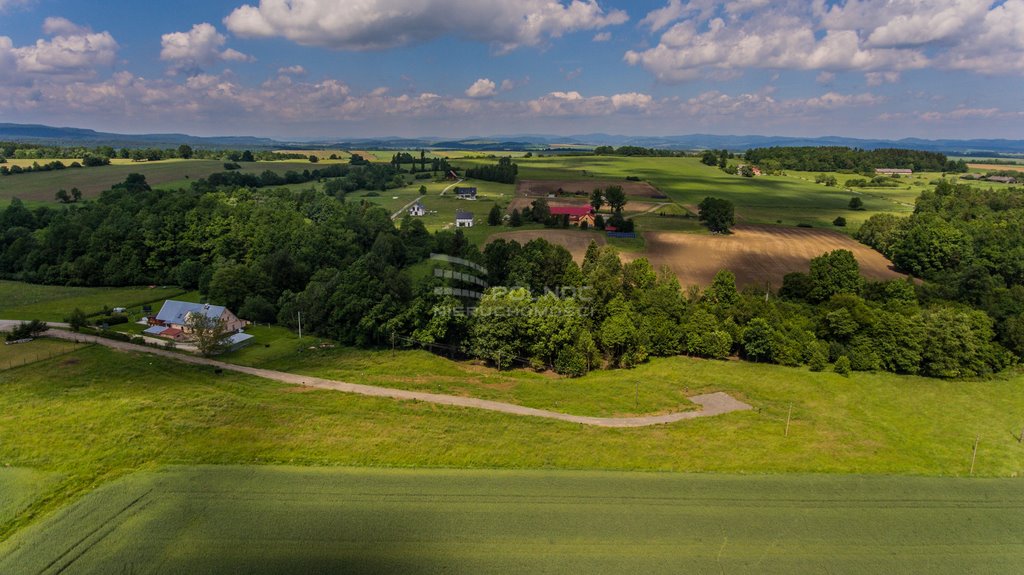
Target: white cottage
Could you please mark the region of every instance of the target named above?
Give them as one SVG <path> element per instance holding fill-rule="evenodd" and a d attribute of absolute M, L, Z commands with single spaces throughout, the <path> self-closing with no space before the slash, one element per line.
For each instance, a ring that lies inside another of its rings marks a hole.
<path fill-rule="evenodd" d="M 456 213 L 455 223 L 457 228 L 468 227 L 473 227 L 474 223 L 474 217 L 472 213 L 460 210 L 457 210 Z"/>
<path fill-rule="evenodd" d="M 410 216 L 417 217 L 421 217 L 426 215 L 426 210 L 422 203 L 417 202 L 411 206 L 408 211 Z"/>

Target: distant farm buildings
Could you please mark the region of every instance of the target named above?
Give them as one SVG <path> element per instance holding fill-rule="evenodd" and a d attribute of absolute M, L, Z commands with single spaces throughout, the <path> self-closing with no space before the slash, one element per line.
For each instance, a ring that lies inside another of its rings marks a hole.
<path fill-rule="evenodd" d="M 477 200 L 477 187 L 454 187 L 454 193 L 457 199 L 470 200 Z"/>
<path fill-rule="evenodd" d="M 415 217 L 421 217 L 426 215 L 426 210 L 424 206 L 421 202 L 415 202 L 408 210 L 409 215 Z"/>
<path fill-rule="evenodd" d="M 551 216 L 558 217 L 567 217 L 569 224 L 576 226 L 580 226 L 585 223 L 588 227 L 594 227 L 595 221 L 592 206 L 553 206 L 549 208 Z"/>
<path fill-rule="evenodd" d="M 875 172 L 880 175 L 897 176 L 908 176 L 913 174 L 913 170 L 909 169 L 883 168 L 876 168 Z"/>
<path fill-rule="evenodd" d="M 457 228 L 473 227 L 474 223 L 474 217 L 472 213 L 461 210 L 456 210 L 455 224 Z"/>
<path fill-rule="evenodd" d="M 758 166 L 742 164 L 737 167 L 737 172 L 743 174 L 744 169 L 749 167 L 751 173 L 755 176 L 762 176 L 762 170 Z"/>

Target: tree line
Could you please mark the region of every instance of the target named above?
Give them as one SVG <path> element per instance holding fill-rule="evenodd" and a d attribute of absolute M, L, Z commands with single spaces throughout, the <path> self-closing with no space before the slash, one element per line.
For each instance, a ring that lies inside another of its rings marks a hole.
<path fill-rule="evenodd" d="M 511 157 L 503 157 L 498 160 L 497 164 L 484 165 L 471 167 L 465 170 L 465 177 L 470 178 L 508 184 L 514 184 L 518 173 L 518 165 L 512 162 Z"/>
<path fill-rule="evenodd" d="M 747 162 L 757 165 L 773 162 L 783 169 L 803 171 L 826 172 L 852 172 L 873 175 L 876 168 L 910 169 L 914 171 L 926 171 L 960 173 L 968 172 L 966 164 L 963 160 L 950 161 L 943 153 L 904 149 L 885 149 L 865 150 L 854 148 L 833 146 L 811 147 L 780 147 L 754 148 L 746 151 L 743 156 Z"/>

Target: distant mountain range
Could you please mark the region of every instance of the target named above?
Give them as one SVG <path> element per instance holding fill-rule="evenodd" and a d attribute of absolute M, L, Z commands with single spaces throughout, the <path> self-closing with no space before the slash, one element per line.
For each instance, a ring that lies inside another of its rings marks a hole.
<path fill-rule="evenodd" d="M 866 149 L 889 148 L 906 148 L 947 153 L 953 155 L 995 156 L 1024 154 L 1024 140 L 988 139 L 955 140 L 951 139 L 933 140 L 910 138 L 895 140 L 850 138 L 831 136 L 820 137 L 744 136 L 701 134 L 655 137 L 611 135 L 599 133 L 568 136 L 525 134 L 455 139 L 433 138 L 403 138 L 395 137 L 298 141 L 284 141 L 267 138 L 239 136 L 201 137 L 184 134 L 123 134 L 100 132 L 87 129 L 24 124 L 0 123 L 0 141 L 15 141 L 54 145 L 73 145 L 127 147 L 175 147 L 182 144 L 206 148 L 257 149 L 299 149 L 322 148 L 359 149 L 414 149 L 423 148 L 457 150 L 530 151 L 590 149 L 596 146 L 632 146 L 678 150 L 724 149 L 739 151 L 757 147 L 784 146 L 842 146 Z"/>

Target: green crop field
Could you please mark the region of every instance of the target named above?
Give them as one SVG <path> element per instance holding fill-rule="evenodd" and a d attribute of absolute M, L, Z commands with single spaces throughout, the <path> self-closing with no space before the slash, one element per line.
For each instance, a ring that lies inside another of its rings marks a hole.
<path fill-rule="evenodd" d="M 1024 493 L 1015 480 L 836 477 L 799 475 L 778 477 L 677 475 L 586 472 L 256 468 L 248 467 L 174 467 L 160 471 L 137 474 L 99 489 L 76 504 L 9 541 L 0 552 L 0 571 L 7 573 L 284 573 L 527 573 L 550 572 L 603 573 L 798 573 L 991 573 L 1016 571 L 1024 560 L 1019 534 L 1024 525 Z"/>
<path fill-rule="evenodd" d="M 145 175 L 149 184 L 154 187 L 171 188 L 187 187 L 191 181 L 206 177 L 213 173 L 224 171 L 223 162 L 211 160 L 165 160 L 156 162 L 134 162 L 87 168 L 28 173 L 0 177 L 0 205 L 5 205 L 14 197 L 31 203 L 46 202 L 56 203 L 53 195 L 61 188 L 69 190 L 73 187 L 80 188 L 85 198 L 95 197 L 101 192 L 122 181 L 131 173 L 139 173 Z M 258 174 L 268 170 L 282 173 L 289 170 L 301 170 L 316 166 L 306 161 L 266 162 L 243 163 L 242 172 Z"/>
<path fill-rule="evenodd" d="M 174 287 L 85 288 L 41 285 L 0 280 L 0 319 L 11 319 L 26 320 L 37 319 L 45 321 L 62 322 L 76 307 L 88 314 L 95 314 L 101 312 L 103 308 L 124 307 L 129 308 L 152 302 L 157 302 L 182 294 L 185 290 Z"/>
<path fill-rule="evenodd" d="M 31 469 L 17 468 L 0 468 L 0 525 L 6 524 L 13 520 L 19 513 L 28 507 L 57 479 L 51 475 Z"/>

